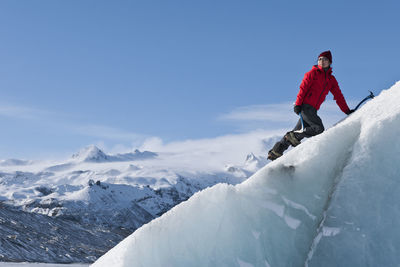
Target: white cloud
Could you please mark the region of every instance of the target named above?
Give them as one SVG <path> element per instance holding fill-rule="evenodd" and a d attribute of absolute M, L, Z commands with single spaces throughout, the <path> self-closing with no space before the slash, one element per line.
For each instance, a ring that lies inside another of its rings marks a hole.
<path fill-rule="evenodd" d="M 184 169 L 184 167 L 194 170 L 215 170 L 222 169 L 225 165 L 232 164 L 243 164 L 247 155 L 251 153 L 260 156 L 266 156 L 267 152 L 283 131 L 281 130 L 275 130 L 273 131 L 255 131 L 243 134 L 229 135 L 221 136 L 213 138 L 180 141 L 165 143 L 158 137 L 153 137 L 146 140 L 140 148 L 140 150 L 147 150 L 156 152 L 161 155 L 160 160 L 157 164 L 159 166 L 163 165 L 167 168 L 174 166 Z"/>
<path fill-rule="evenodd" d="M 239 107 L 228 113 L 222 115 L 218 117 L 219 120 L 234 121 L 260 121 L 269 122 L 267 121 L 274 122 L 289 122 L 293 121 L 292 114 L 288 113 L 292 110 L 293 104 L 287 103 L 283 103 L 281 104 L 257 105 Z"/>
<path fill-rule="evenodd" d="M 27 107 L 15 105 L 4 104 L 0 104 L 0 116 L 5 117 L 16 119 L 37 120 L 47 116 L 51 116 L 51 113 L 43 110 Z"/>

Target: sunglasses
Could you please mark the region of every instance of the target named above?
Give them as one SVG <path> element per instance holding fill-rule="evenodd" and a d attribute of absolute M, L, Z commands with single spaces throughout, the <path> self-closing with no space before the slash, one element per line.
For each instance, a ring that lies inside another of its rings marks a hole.
<path fill-rule="evenodd" d="M 329 59 L 325 57 L 322 57 L 318 58 L 318 61 L 329 61 Z"/>

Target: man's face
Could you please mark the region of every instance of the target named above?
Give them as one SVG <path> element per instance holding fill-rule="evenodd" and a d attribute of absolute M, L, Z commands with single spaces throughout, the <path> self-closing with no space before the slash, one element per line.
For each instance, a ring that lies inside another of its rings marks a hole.
<path fill-rule="evenodd" d="M 328 58 L 324 57 L 319 57 L 318 60 L 318 66 L 324 68 L 326 68 L 330 66 L 330 62 Z"/>

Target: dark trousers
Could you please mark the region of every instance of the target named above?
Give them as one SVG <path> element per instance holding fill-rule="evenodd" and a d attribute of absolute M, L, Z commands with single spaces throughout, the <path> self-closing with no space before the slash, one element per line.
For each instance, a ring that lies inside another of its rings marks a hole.
<path fill-rule="evenodd" d="M 312 106 L 307 104 L 303 104 L 301 113 L 303 118 L 304 126 L 304 131 L 300 133 L 299 132 L 295 132 L 296 137 L 300 142 L 304 138 L 314 136 L 319 134 L 324 131 L 324 127 L 321 118 L 317 114 L 317 110 Z M 288 149 L 291 144 L 284 137 L 274 145 L 273 150 L 282 155 L 284 151 Z M 293 131 L 299 131 L 302 127 L 300 118 L 299 120 L 293 130 Z"/>

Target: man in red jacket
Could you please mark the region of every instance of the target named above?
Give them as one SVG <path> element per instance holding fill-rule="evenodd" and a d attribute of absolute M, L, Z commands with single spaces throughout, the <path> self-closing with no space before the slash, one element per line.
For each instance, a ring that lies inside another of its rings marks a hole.
<path fill-rule="evenodd" d="M 332 74 L 332 70 L 330 66 L 332 63 L 332 55 L 330 51 L 325 51 L 320 54 L 318 58 L 318 65 L 314 65 L 310 71 L 306 73 L 302 81 L 297 97 L 294 108 L 294 112 L 299 115 L 301 113 L 304 123 L 304 127 L 303 131 L 300 130 L 302 127 L 300 119 L 293 130 L 289 132 L 278 142 L 274 146 L 268 153 L 268 159 L 274 160 L 282 156 L 284 151 L 291 145 L 295 147 L 300 144 L 301 140 L 305 137 L 309 137 L 317 135 L 324 131 L 324 127 L 321 119 L 317 114 L 317 112 L 324 101 L 329 91 L 333 94 L 335 100 L 341 110 L 348 115 L 354 111 L 350 110 L 340 89 L 337 81 Z"/>

